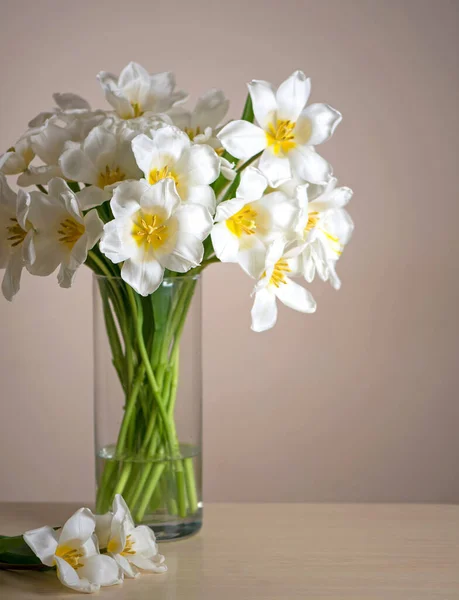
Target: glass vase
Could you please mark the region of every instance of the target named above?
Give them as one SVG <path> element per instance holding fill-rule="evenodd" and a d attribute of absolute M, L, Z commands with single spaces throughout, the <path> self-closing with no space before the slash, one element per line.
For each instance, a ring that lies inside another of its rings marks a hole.
<path fill-rule="evenodd" d="M 115 493 L 122 494 L 136 522 L 151 526 L 159 540 L 175 539 L 195 533 L 202 526 L 202 465 L 201 442 L 202 420 L 201 329 L 201 295 L 199 275 L 166 277 L 153 295 L 142 297 L 120 278 L 93 275 L 94 313 L 95 405 L 95 429 L 97 494 L 96 509 L 99 514 L 110 510 Z"/>

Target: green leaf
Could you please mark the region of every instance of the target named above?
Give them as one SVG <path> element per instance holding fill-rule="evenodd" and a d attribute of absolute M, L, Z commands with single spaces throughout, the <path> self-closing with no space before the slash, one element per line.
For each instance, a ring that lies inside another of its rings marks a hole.
<path fill-rule="evenodd" d="M 172 292 L 172 288 L 165 285 L 162 285 L 151 297 L 151 303 L 153 310 L 155 331 L 162 330 L 165 326 L 169 319 L 170 307 Z"/>
<path fill-rule="evenodd" d="M 252 123 L 254 122 L 254 114 L 252 100 L 250 94 L 248 94 L 246 100 L 241 119 L 249 122 Z"/>
<path fill-rule="evenodd" d="M 11 537 L 5 536 L 0 536 L 0 569 L 12 569 L 16 567 L 21 569 L 25 569 L 29 568 L 35 570 L 48 570 L 52 568 L 42 564 L 40 560 L 33 552 L 25 542 L 22 535 L 20 536 Z"/>
<path fill-rule="evenodd" d="M 67 184 L 70 189 L 75 193 L 76 193 L 80 191 L 80 187 L 78 182 L 74 181 L 67 181 Z"/>

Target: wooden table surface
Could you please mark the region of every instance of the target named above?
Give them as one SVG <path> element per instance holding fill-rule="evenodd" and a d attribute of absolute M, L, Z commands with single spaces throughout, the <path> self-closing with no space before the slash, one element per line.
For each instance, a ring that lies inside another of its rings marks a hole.
<path fill-rule="evenodd" d="M 204 507 L 204 529 L 196 536 L 181 541 L 161 544 L 160 550 L 166 557 L 169 570 L 165 575 L 146 574 L 135 580 L 125 580 L 124 585 L 102 589 L 98 595 L 108 599 L 197 600 L 273 600 L 302 599 L 327 600 L 459 600 L 459 506 L 442 505 L 300 504 L 211 504 Z M 12 535 L 46 524 L 54 525 L 62 523 L 77 507 L 63 504 L 0 504 L 0 534 Z M 0 599 L 5 600 L 47 598 L 55 599 L 75 597 L 74 593 L 61 586 L 54 572 L 41 573 L 0 571 Z"/>

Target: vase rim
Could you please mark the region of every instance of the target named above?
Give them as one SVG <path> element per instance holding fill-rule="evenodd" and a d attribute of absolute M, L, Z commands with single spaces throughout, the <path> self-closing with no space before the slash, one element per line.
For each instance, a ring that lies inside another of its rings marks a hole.
<path fill-rule="evenodd" d="M 185 280 L 197 280 L 201 279 L 202 273 L 194 274 L 193 275 L 183 274 L 171 277 L 169 276 L 163 277 L 162 282 L 161 280 L 160 287 L 164 282 L 168 283 Z M 93 272 L 92 275 L 94 279 L 107 280 L 117 280 L 122 281 L 125 283 L 122 277 L 113 275 L 108 276 L 106 275 L 101 275 Z"/>

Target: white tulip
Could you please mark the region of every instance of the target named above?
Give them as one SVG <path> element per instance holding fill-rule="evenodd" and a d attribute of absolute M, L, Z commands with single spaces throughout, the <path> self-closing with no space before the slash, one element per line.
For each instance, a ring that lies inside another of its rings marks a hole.
<path fill-rule="evenodd" d="M 251 313 L 252 319 L 252 330 L 259 332 L 267 330 L 273 327 L 277 320 L 277 299 L 287 306 L 295 310 L 306 313 L 313 313 L 316 309 L 316 304 L 311 294 L 301 286 L 292 280 L 289 276 L 297 274 L 298 257 L 303 247 L 295 243 L 286 245 L 285 240 L 279 239 L 272 243 L 268 250 L 266 257 L 265 268 L 256 285 L 253 294 L 255 298 Z"/>
<path fill-rule="evenodd" d="M 206 207 L 213 215 L 215 211 L 215 195 L 210 185 L 218 177 L 220 165 L 219 158 L 209 145 L 192 144 L 188 136 L 177 127 L 165 125 L 155 130 L 151 130 L 150 137 L 144 134 L 135 137 L 132 142 L 133 151 L 138 165 L 143 172 L 147 181 L 152 185 L 167 178 L 174 183 L 178 194 L 183 202 L 191 204 L 198 204 Z"/>
<path fill-rule="evenodd" d="M 2 293 L 9 302 L 19 290 L 22 271 L 24 264 L 23 252 L 24 248 L 24 242 L 34 235 L 33 228 L 28 218 L 31 202 L 30 195 L 22 190 L 16 194 L 8 185 L 4 175 L 0 173 L 0 269 L 5 269 L 2 285 Z"/>
<path fill-rule="evenodd" d="M 153 185 L 144 180 L 121 183 L 116 189 L 110 204 L 115 219 L 104 226 L 104 233 L 100 243 L 100 250 L 114 263 L 124 262 L 121 271 L 121 277 L 141 295 L 146 296 L 154 292 L 161 284 L 165 268 L 182 273 L 199 265 L 202 260 L 204 251 L 202 242 L 208 235 L 212 226 L 212 219 L 207 209 L 197 204 L 182 203 L 171 178 L 166 178 Z"/>
<path fill-rule="evenodd" d="M 189 111 L 181 107 L 172 108 L 168 113 L 175 125 L 181 129 L 196 143 L 209 143 L 213 133 L 221 123 L 228 111 L 229 105 L 229 101 L 221 90 L 211 89 L 199 98 L 193 111 Z"/>
<path fill-rule="evenodd" d="M 101 586 L 109 586 L 121 583 L 123 579 L 123 575 L 117 563 L 112 557 L 105 555 L 100 555 L 95 534 L 95 518 L 89 509 L 83 508 L 75 513 L 64 525 L 60 530 L 56 531 L 47 526 L 26 532 L 23 537 L 27 544 L 42 562 L 49 567 L 56 566 L 58 579 L 66 586 L 77 591 L 87 593 L 97 592 Z"/>
<path fill-rule="evenodd" d="M 168 113 L 174 124 L 185 132 L 193 143 L 202 144 L 206 144 L 212 147 L 218 155 L 222 154 L 224 150 L 217 136 L 222 122 L 228 111 L 229 105 L 229 101 L 225 96 L 223 91 L 215 89 L 211 89 L 199 98 L 193 111 L 189 111 L 180 106 L 172 108 Z M 224 158 L 220 156 L 220 170 L 227 180 L 232 180 L 236 177 L 236 173 L 233 169 L 234 165 Z"/>
<path fill-rule="evenodd" d="M 245 121 L 234 121 L 225 126 L 218 135 L 223 147 L 235 157 L 246 160 L 261 152 L 259 167 L 274 187 L 294 174 L 306 181 L 319 184 L 326 183 L 331 175 L 331 166 L 315 152 L 314 146 L 325 141 L 331 136 L 342 117 L 340 113 L 326 104 L 313 104 L 306 107 L 310 91 L 310 80 L 300 71 L 296 71 L 274 91 L 272 85 L 265 81 L 254 80 L 248 86 L 252 100 L 254 113 L 258 126 Z"/>
<path fill-rule="evenodd" d="M 111 131 L 104 126 L 99 126 L 92 129 L 81 145 L 77 144 L 70 144 L 58 160 L 63 173 L 68 179 L 91 185 L 81 190 L 80 203 L 84 209 L 100 205 L 111 197 L 114 187 L 124 180 L 141 178 L 141 172 L 136 163 L 131 145 L 131 141 L 135 134 L 131 132 L 117 129 Z"/>
<path fill-rule="evenodd" d="M 66 288 L 71 286 L 77 269 L 85 262 L 89 251 L 98 242 L 103 230 L 103 223 L 100 219 L 96 210 L 92 210 L 83 215 L 79 200 L 81 193 L 74 194 L 63 180 L 56 177 L 49 182 L 48 195 L 35 191 L 30 194 L 32 207 L 31 220 L 34 230 L 34 235 L 27 238 L 24 245 L 24 255 L 28 270 L 34 275 L 45 276 L 49 275 L 60 265 L 58 280 L 60 286 Z"/>
<path fill-rule="evenodd" d="M 57 106 L 50 111 L 40 113 L 29 122 L 29 127 L 38 127 L 44 125 L 47 120 L 56 115 L 60 115 L 84 113 L 91 111 L 89 103 L 81 97 L 72 93 L 54 93 L 53 98 Z"/>
<path fill-rule="evenodd" d="M 172 73 L 168 72 L 151 75 L 140 65 L 131 61 L 122 71 L 119 77 L 108 72 L 100 72 L 97 77 L 102 86 L 107 100 L 113 107 L 119 116 L 124 119 L 138 118 L 149 112 L 154 113 L 165 112 L 175 104 L 186 100 L 187 94 L 182 91 L 174 91 L 175 85 L 175 77 Z"/>
<path fill-rule="evenodd" d="M 300 210 L 296 202 L 286 196 L 283 192 L 277 191 L 263 195 L 268 185 L 266 178 L 257 168 L 249 167 L 241 174 L 241 181 L 236 193 L 236 198 L 218 204 L 214 225 L 211 234 L 214 249 L 217 257 L 223 262 L 238 262 L 246 272 L 255 277 L 259 276 L 265 265 L 266 248 L 275 239 L 281 237 L 285 238 L 294 232 L 300 214 Z"/>
<path fill-rule="evenodd" d="M 7 150 L 4 154 L 0 156 L 0 171 L 6 175 L 20 174 L 27 170 L 30 164 L 34 158 L 35 154 L 31 146 L 30 141 L 27 137 L 23 137 L 12 147 Z"/>
<path fill-rule="evenodd" d="M 312 282 L 316 272 L 323 281 L 329 280 L 334 289 L 339 289 L 341 285 L 340 280 L 336 273 L 336 263 L 342 253 L 344 247 L 350 240 L 354 226 L 351 217 L 343 207 L 349 202 L 353 193 L 351 189 L 346 187 L 336 187 L 337 179 L 333 177 L 320 194 L 315 193 L 314 199 L 303 204 L 300 222 L 300 234 L 306 243 L 301 256 L 301 268 L 307 282 Z"/>
<path fill-rule="evenodd" d="M 125 576 L 133 578 L 140 575 L 139 569 L 150 572 L 163 573 L 167 571 L 164 556 L 158 553 L 158 549 L 154 532 L 147 526 L 135 526 L 130 511 L 121 495 L 117 494 L 114 499 L 112 508 L 113 512 L 105 515 L 96 516 L 97 525 L 96 530 L 98 537 L 106 542 L 107 553 L 117 562 Z"/>

